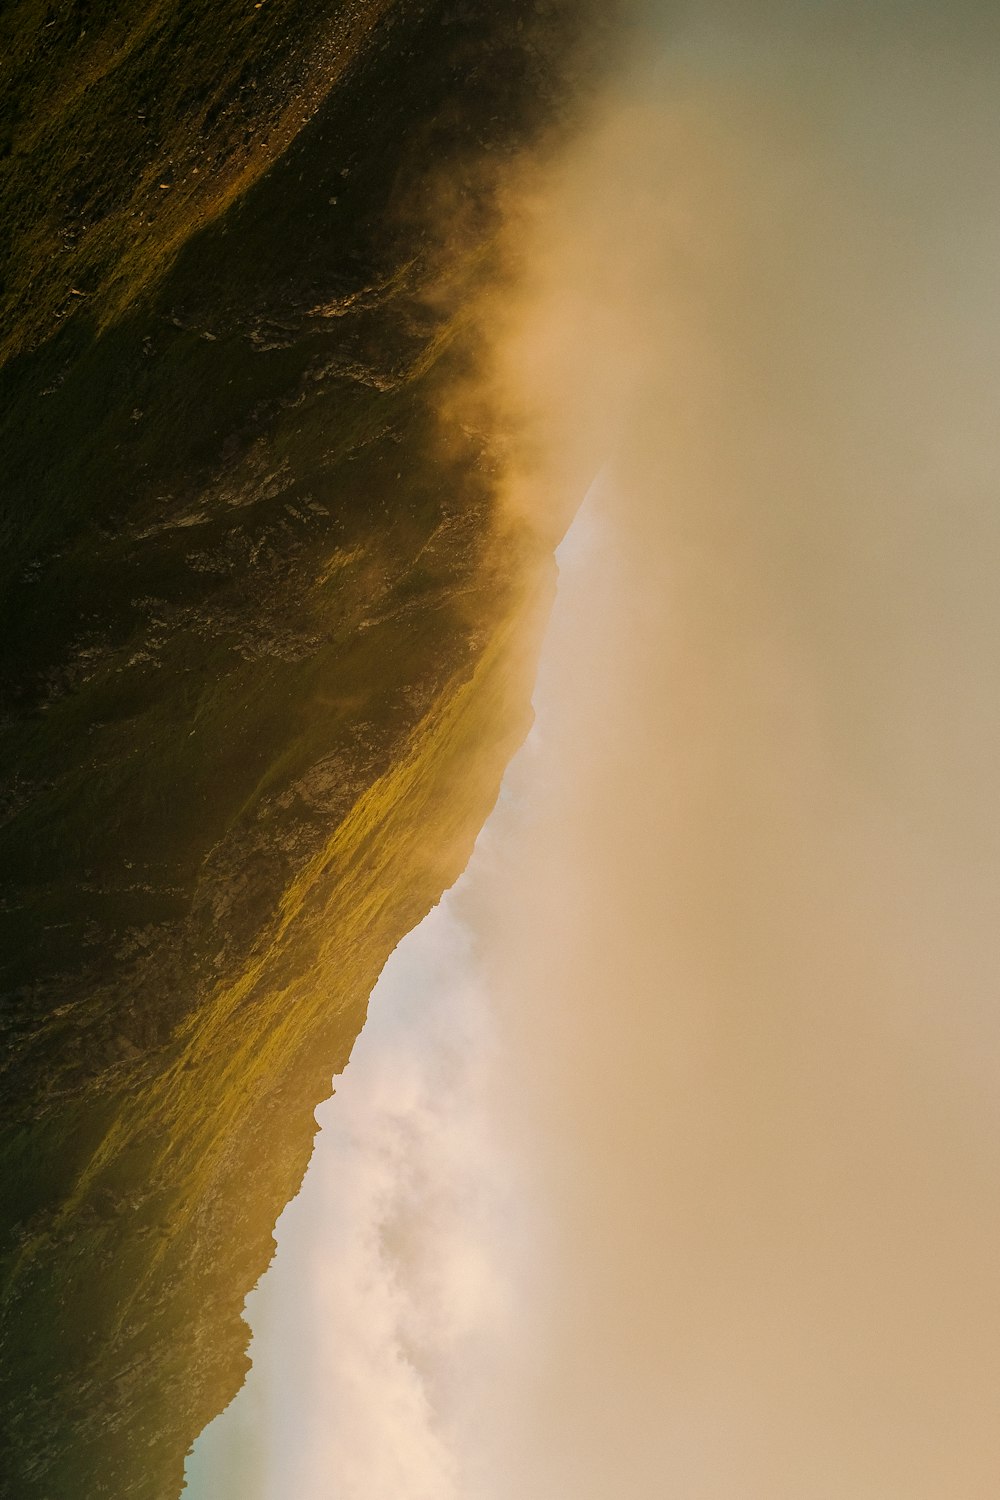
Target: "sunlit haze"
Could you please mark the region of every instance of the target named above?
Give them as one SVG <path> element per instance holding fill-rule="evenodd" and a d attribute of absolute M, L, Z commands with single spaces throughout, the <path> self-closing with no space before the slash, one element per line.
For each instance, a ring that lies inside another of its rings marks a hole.
<path fill-rule="evenodd" d="M 584 131 L 510 186 L 518 296 L 497 309 L 485 380 L 519 416 L 526 442 L 511 458 L 508 503 L 544 511 L 547 493 L 591 492 L 562 550 L 560 587 L 536 696 L 537 721 L 463 882 L 394 957 L 340 1090 L 326 1110 L 314 1170 L 287 1216 L 275 1269 L 252 1305 L 255 1369 L 213 1454 L 251 1454 L 255 1480 L 215 1466 L 197 1500 L 563 1500 L 981 1500 L 1000 1486 L 1000 1221 L 999 806 L 1000 332 L 1000 24 L 987 6 L 710 4 L 649 7 Z"/>

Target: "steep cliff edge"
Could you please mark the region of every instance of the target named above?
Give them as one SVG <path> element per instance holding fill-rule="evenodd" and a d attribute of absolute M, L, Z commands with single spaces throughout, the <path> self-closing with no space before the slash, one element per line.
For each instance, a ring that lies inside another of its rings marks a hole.
<path fill-rule="evenodd" d="M 270 1259 L 274 1219 L 298 1186 L 312 1145 L 313 1110 L 348 1057 L 384 958 L 461 871 L 527 722 L 532 664 L 553 581 L 547 539 L 505 519 L 496 504 L 495 433 L 441 428 L 442 400 L 477 354 L 466 306 L 491 276 L 499 166 L 551 124 L 593 61 L 582 3 L 269 2 L 270 20 L 232 5 L 139 4 L 129 27 L 97 0 L 58 12 L 24 0 L 2 18 L 17 79 L 3 120 L 7 221 L 17 231 L 5 265 L 2 391 L 0 833 L 3 1029 L 0 1135 L 2 1325 L 0 1494 L 14 1498 L 177 1495 L 187 1447 L 239 1387 L 246 1365 L 242 1300 Z"/>

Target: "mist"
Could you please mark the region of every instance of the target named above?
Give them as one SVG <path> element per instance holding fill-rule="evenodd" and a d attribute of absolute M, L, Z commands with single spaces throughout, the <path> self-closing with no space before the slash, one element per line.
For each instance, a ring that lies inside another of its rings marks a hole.
<path fill-rule="evenodd" d="M 540 168 L 515 210 L 522 297 L 498 351 L 498 378 L 530 434 L 510 490 L 520 511 L 604 464 L 547 649 L 539 739 L 521 799 L 524 814 L 470 900 L 519 1074 L 508 1081 L 507 1118 L 535 1172 L 545 1247 L 521 1291 L 521 1362 L 497 1376 L 483 1406 L 495 1414 L 489 1495 L 768 1500 L 926 1500 L 991 1493 L 1000 1478 L 1000 1311 L 998 893 L 1000 454 L 1000 130 L 997 21 L 983 8 L 697 5 L 644 13 L 631 56 L 575 150 Z"/>
<path fill-rule="evenodd" d="M 504 503 L 554 539 L 589 486 L 587 500 L 560 551 L 561 582 L 536 695 L 538 721 L 444 921 L 421 940 L 438 967 L 412 979 L 407 1027 L 378 1034 L 379 991 L 364 1040 L 383 1060 L 328 1105 L 326 1130 L 343 1137 L 325 1176 L 336 1219 L 303 1207 L 308 1255 L 288 1273 L 299 1311 L 276 1321 L 282 1347 L 261 1495 L 574 1500 L 978 1500 L 1000 1484 L 1000 1197 L 1000 945 L 997 919 L 1000 865 L 1000 426 L 1000 23 L 988 6 L 715 3 L 634 6 L 623 54 L 583 129 L 511 176 L 506 203 L 510 281 L 478 310 L 486 352 L 475 390 L 456 393 L 456 410 L 502 412 L 508 438 Z"/>

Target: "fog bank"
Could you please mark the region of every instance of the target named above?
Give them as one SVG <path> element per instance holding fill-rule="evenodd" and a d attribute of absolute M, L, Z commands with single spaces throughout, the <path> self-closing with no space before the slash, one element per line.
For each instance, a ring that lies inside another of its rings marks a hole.
<path fill-rule="evenodd" d="M 636 6 L 629 52 L 582 136 L 510 183 L 510 285 L 480 311 L 491 354 L 467 411 L 505 414 L 508 505 L 555 536 L 595 473 L 601 473 L 561 553 L 562 581 L 536 698 L 538 722 L 464 881 L 424 939 L 406 1006 L 378 1037 L 379 991 L 365 1038 L 383 1057 L 328 1106 L 327 1210 L 312 1204 L 277 1337 L 286 1364 L 271 1379 L 260 1495 L 558 1500 L 979 1500 L 1000 1485 L 1000 1199 L 1000 942 L 1000 603 L 1000 432 L 1000 23 L 986 6 L 710 3 Z"/>
<path fill-rule="evenodd" d="M 518 225 L 525 297 L 501 354 L 501 378 L 522 404 L 533 445 L 512 490 L 519 508 L 606 458 L 583 555 L 566 574 L 543 693 L 548 695 L 521 813 L 473 899 L 473 922 L 486 934 L 491 985 L 519 1062 L 506 1091 L 507 1124 L 537 1168 L 549 1249 L 522 1293 L 521 1363 L 494 1380 L 496 1495 L 795 1500 L 934 1500 L 991 1493 L 1000 1478 L 1000 1301 L 998 933 L 1000 702 L 998 698 L 1000 139 L 996 19 L 983 8 L 701 5 L 646 12 L 633 61 L 577 152 L 532 183 Z"/>

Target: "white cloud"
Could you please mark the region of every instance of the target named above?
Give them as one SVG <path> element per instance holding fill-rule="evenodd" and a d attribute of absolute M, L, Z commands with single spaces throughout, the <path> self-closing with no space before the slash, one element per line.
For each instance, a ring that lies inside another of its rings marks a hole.
<path fill-rule="evenodd" d="M 484 1341 L 499 1338 L 504 1314 L 504 1269 L 494 1235 L 509 1183 L 505 1158 L 491 1134 L 485 1099 L 494 1046 L 488 1007 L 476 977 L 469 936 L 446 899 L 392 957 L 371 1000 L 369 1021 L 333 1099 L 317 1112 L 322 1128 L 303 1191 L 279 1220 L 277 1260 L 259 1289 L 248 1300 L 254 1367 L 243 1393 L 200 1443 L 201 1488 L 215 1500 L 248 1500 L 245 1477 L 231 1481 L 233 1450 L 246 1446 L 253 1406 L 258 1470 L 253 1500 L 373 1500 L 455 1500 L 466 1495 L 455 1422 L 468 1397 L 468 1363 L 481 1357 Z"/>

